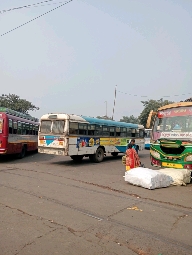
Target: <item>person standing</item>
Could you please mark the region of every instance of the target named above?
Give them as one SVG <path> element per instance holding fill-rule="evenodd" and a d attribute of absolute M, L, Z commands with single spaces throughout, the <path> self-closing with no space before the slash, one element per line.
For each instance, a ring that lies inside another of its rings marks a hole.
<path fill-rule="evenodd" d="M 138 155 L 136 151 L 133 147 L 132 144 L 128 144 L 128 147 L 126 151 L 126 171 L 128 171 L 129 170 L 140 166 L 140 160 Z"/>
<path fill-rule="evenodd" d="M 135 149 L 135 150 L 137 153 L 138 155 L 139 146 L 135 144 L 135 139 L 131 139 L 131 142 L 128 144 L 126 150 L 128 149 L 129 144 L 131 144 L 133 149 Z"/>

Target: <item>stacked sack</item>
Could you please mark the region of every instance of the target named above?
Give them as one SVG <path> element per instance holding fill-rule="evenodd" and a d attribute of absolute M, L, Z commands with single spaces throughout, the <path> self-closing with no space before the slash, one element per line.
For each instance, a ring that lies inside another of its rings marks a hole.
<path fill-rule="evenodd" d="M 172 185 L 183 186 L 181 185 L 187 186 L 185 185 L 191 182 L 191 171 L 190 171 L 186 169 L 178 169 L 170 168 L 166 168 L 164 169 L 160 169 L 159 172 L 165 174 L 169 176 L 173 179 L 173 182 L 170 184 Z"/>
<path fill-rule="evenodd" d="M 150 190 L 158 188 L 162 188 L 170 186 L 173 181 L 172 177 L 158 171 L 147 168 L 138 167 L 138 168 L 131 169 L 130 171 L 125 172 L 125 181 L 129 183 L 134 185 L 144 187 L 142 188 L 150 189 Z"/>

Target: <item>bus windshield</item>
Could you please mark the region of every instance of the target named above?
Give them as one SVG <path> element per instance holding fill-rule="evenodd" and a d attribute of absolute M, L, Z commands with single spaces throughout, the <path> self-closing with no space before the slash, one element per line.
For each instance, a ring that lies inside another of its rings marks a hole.
<path fill-rule="evenodd" d="M 150 129 L 151 130 L 147 129 L 149 130 L 145 129 L 145 138 L 150 138 L 151 136 L 151 134 L 152 130 Z"/>
<path fill-rule="evenodd" d="M 159 112 L 155 121 L 153 129 L 153 139 L 156 140 L 160 138 L 174 138 L 176 139 L 181 138 L 185 139 L 188 138 L 192 138 L 192 107 L 180 107 L 178 108 L 174 108 Z"/>
<path fill-rule="evenodd" d="M 63 134 L 64 130 L 64 120 L 52 120 L 54 121 L 48 120 L 42 120 L 41 123 L 41 129 L 40 127 L 41 133 L 50 134 L 50 133 L 57 134 Z"/>

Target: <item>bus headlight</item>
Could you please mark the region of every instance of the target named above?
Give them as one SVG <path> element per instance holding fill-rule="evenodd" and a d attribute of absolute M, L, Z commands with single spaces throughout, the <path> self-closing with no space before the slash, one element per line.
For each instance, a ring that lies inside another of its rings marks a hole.
<path fill-rule="evenodd" d="M 150 151 L 151 155 L 156 158 L 159 159 L 160 159 L 160 154 L 158 152 L 151 150 Z"/>
<path fill-rule="evenodd" d="M 185 161 L 192 161 L 192 154 L 190 155 L 188 155 L 185 159 Z"/>

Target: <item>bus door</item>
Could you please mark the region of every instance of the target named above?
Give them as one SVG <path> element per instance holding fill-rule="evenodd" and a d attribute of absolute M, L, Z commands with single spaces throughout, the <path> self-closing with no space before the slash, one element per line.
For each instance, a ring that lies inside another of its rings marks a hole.
<path fill-rule="evenodd" d="M 0 113 L 0 154 L 4 154 L 6 152 L 7 144 L 7 130 L 6 126 L 7 122 L 6 115 L 4 113 Z"/>

